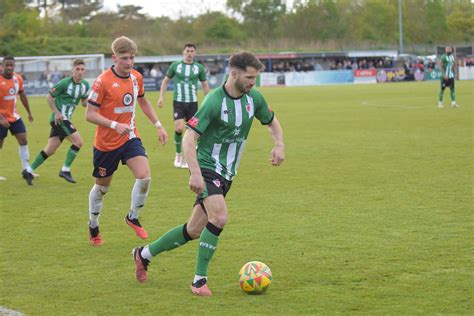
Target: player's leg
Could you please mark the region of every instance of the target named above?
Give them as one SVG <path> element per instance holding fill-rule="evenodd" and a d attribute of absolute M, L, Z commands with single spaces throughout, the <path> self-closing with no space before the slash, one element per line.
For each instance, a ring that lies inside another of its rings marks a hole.
<path fill-rule="evenodd" d="M 136 277 L 138 281 L 143 283 L 147 281 L 147 267 L 153 257 L 165 251 L 170 251 L 179 247 L 187 243 L 188 241 L 199 238 L 200 235 L 207 222 L 207 216 L 200 204 L 196 204 L 193 209 L 192 214 L 188 222 L 184 224 L 181 224 L 171 229 L 163 235 L 153 242 L 143 247 L 136 247 L 132 252 L 136 267 Z"/>
<path fill-rule="evenodd" d="M 129 212 L 125 218 L 125 222 L 134 230 L 137 236 L 143 239 L 147 238 L 148 234 L 139 221 L 139 213 L 144 206 L 149 193 L 151 175 L 148 160 L 145 154 L 145 151 L 139 139 L 133 139 L 127 143 L 127 156 L 122 159 L 132 172 L 136 180 L 132 189 L 131 196 L 131 204 Z"/>
<path fill-rule="evenodd" d="M 89 194 L 89 235 L 90 243 L 94 246 L 99 246 L 103 244 L 103 243 L 99 228 L 99 218 L 102 212 L 103 206 L 103 197 L 108 191 L 113 175 L 103 178 L 95 178 L 95 184 L 92 188 Z"/>
<path fill-rule="evenodd" d="M 217 248 L 218 240 L 221 233 L 228 219 L 228 215 L 227 206 L 223 195 L 213 195 L 204 199 L 204 206 L 208 217 L 208 221 L 205 226 L 200 235 L 198 245 L 198 252 L 196 262 L 195 276 L 191 288 L 193 294 L 201 296 L 209 296 L 213 294 L 207 286 L 208 266 Z"/>
<path fill-rule="evenodd" d="M 32 163 L 31 166 L 32 169 L 35 170 L 48 158 L 54 154 L 61 144 L 62 141 L 59 136 L 50 136 L 48 140 L 48 142 L 45 148 L 39 153 L 38 154 Z"/>
<path fill-rule="evenodd" d="M 187 103 L 183 103 L 184 109 L 183 108 L 184 114 L 184 120 L 182 120 L 182 126 L 181 130 L 182 130 L 181 134 L 184 133 L 185 129 L 185 122 L 189 121 L 194 115 L 197 111 L 198 107 L 198 103 L 196 102 L 191 102 Z M 182 155 L 181 164 L 181 168 L 188 168 L 188 165 L 185 159 L 184 155 Z"/>
<path fill-rule="evenodd" d="M 59 176 L 72 183 L 76 183 L 75 179 L 72 176 L 70 170 L 72 163 L 76 157 L 80 149 L 83 145 L 83 140 L 79 132 L 75 131 L 66 137 L 72 144 L 69 149 L 66 155 L 65 161 L 61 170 Z"/>
<path fill-rule="evenodd" d="M 182 135 L 184 131 L 184 127 L 185 109 L 183 102 L 173 101 L 173 113 L 175 129 L 174 141 L 176 149 L 176 153 L 174 162 L 174 166 L 181 169 L 183 155 L 182 154 Z"/>
<path fill-rule="evenodd" d="M 455 85 L 455 80 L 456 79 L 452 78 L 450 80 L 450 88 L 451 104 L 452 107 L 455 108 L 459 107 L 459 106 L 456 102 Z"/>
<path fill-rule="evenodd" d="M 446 83 L 444 79 L 445 78 L 441 78 L 440 85 L 439 100 L 438 104 L 438 108 L 443 108 L 443 100 L 444 92 L 446 87 Z"/>
<path fill-rule="evenodd" d="M 99 246 L 103 243 L 99 228 L 99 218 L 102 212 L 103 206 L 103 200 L 104 196 L 108 191 L 114 173 L 117 168 L 120 161 L 120 154 L 119 149 L 108 152 L 99 151 L 94 147 L 94 155 L 93 159 L 94 169 L 92 174 L 95 178 L 95 183 L 89 194 L 89 235 L 90 243 L 95 246 Z"/>
<path fill-rule="evenodd" d="M 13 123 L 11 123 L 10 129 L 12 133 L 16 138 L 19 145 L 19 154 L 22 165 L 22 176 L 26 181 L 28 185 L 32 185 L 32 180 L 34 179 L 33 172 L 29 164 L 29 153 L 26 128 L 21 118 Z"/>

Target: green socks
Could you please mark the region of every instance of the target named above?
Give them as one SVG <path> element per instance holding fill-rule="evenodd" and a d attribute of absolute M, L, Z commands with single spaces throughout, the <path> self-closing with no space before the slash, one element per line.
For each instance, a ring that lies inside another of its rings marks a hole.
<path fill-rule="evenodd" d="M 40 166 L 48 157 L 44 151 L 41 151 L 36 157 L 32 164 L 31 163 L 31 168 L 34 170 Z"/>
<path fill-rule="evenodd" d="M 70 168 L 71 165 L 74 159 L 75 159 L 80 148 L 74 145 L 71 145 L 70 149 L 68 150 L 64 164 L 64 167 Z"/>
<path fill-rule="evenodd" d="M 153 256 L 155 256 L 160 253 L 165 251 L 169 251 L 187 243 L 188 241 L 192 239 L 188 234 L 186 230 L 186 224 L 182 225 L 179 225 L 173 228 L 166 233 L 158 239 L 152 243 L 148 245 L 150 251 Z"/>
<path fill-rule="evenodd" d="M 175 132 L 174 139 L 175 144 L 176 148 L 176 153 L 178 153 L 178 154 L 182 152 L 182 133 L 179 133 Z"/>
<path fill-rule="evenodd" d="M 208 267 L 211 259 L 216 250 L 219 236 L 223 229 L 219 228 L 212 224 L 213 223 L 208 222 L 206 226 L 202 232 L 199 240 L 198 251 L 195 275 L 206 276 L 208 275 Z"/>

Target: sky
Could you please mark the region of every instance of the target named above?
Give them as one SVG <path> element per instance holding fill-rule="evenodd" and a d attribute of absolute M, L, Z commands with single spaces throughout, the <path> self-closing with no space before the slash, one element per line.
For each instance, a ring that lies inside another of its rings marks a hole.
<path fill-rule="evenodd" d="M 103 6 L 105 10 L 112 11 L 117 11 L 117 5 L 133 5 L 140 6 L 144 8 L 140 13 L 145 13 L 153 17 L 157 17 L 166 16 L 172 19 L 176 19 L 182 16 L 197 16 L 207 11 L 218 11 L 225 12 L 225 0 L 104 0 Z"/>

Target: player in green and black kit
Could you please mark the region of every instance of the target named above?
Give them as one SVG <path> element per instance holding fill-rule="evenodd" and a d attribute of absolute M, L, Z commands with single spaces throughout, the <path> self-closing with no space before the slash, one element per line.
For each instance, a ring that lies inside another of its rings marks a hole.
<path fill-rule="evenodd" d="M 82 138 L 71 122 L 71 117 L 80 100 L 85 107 L 89 91 L 89 83 L 83 77 L 85 70 L 85 62 L 81 59 L 77 59 L 73 61 L 72 76 L 64 79 L 57 83 L 50 91 L 47 98 L 48 103 L 53 112 L 50 118 L 51 130 L 50 137 L 46 146 L 36 157 L 31 166 L 33 170 L 37 169 L 47 158 L 53 155 L 66 137 L 72 144 L 67 153 L 64 164 L 58 175 L 71 183 L 77 183 L 71 174 L 70 169 L 72 163 L 83 144 Z"/>
<path fill-rule="evenodd" d="M 442 55 L 441 60 L 442 77 L 441 78 L 441 87 L 439 95 L 439 100 L 438 107 L 443 109 L 443 97 L 445 88 L 448 87 L 450 88 L 451 99 L 452 103 L 452 107 L 456 108 L 460 106 L 456 103 L 455 88 L 455 83 L 456 69 L 455 58 L 453 54 L 453 48 L 448 46 L 445 50 L 446 53 Z"/>
<path fill-rule="evenodd" d="M 201 81 L 203 91 L 205 96 L 209 91 L 209 87 L 204 67 L 200 64 L 194 61 L 196 50 L 195 44 L 189 43 L 184 45 L 183 54 L 183 60 L 175 62 L 171 64 L 161 85 L 160 96 L 158 102 L 158 107 L 163 107 L 163 98 L 166 91 L 169 80 L 173 78 L 174 82 L 173 110 L 173 114 L 175 125 L 175 136 L 176 154 L 174 162 L 174 166 L 178 168 L 187 168 L 186 162 L 182 156 L 182 136 L 185 126 L 185 121 L 188 121 L 196 112 L 198 108 L 197 95 L 198 81 Z"/>
<path fill-rule="evenodd" d="M 267 104 L 262 94 L 253 88 L 263 64 L 251 53 L 243 52 L 231 56 L 229 62 L 230 70 L 229 77 L 223 86 L 212 91 L 204 100 L 198 112 L 187 123 L 188 128 L 183 141 L 183 147 L 190 171 L 189 185 L 191 190 L 198 194 L 191 216 L 187 223 L 176 226 L 154 242 L 144 247 L 138 247 L 133 250 L 137 280 L 144 283 L 147 279 L 147 268 L 151 258 L 162 252 L 172 250 L 194 239 L 199 239 L 195 275 L 191 288 L 193 294 L 203 296 L 213 295 L 207 284 L 208 269 L 209 263 L 216 249 L 219 237 L 228 219 L 227 205 L 224 199 L 230 188 L 239 164 L 254 117 L 264 125 L 267 125 L 275 144 L 271 152 L 270 163 L 277 167 L 284 161 L 284 151 L 283 134 L 280 124 Z"/>

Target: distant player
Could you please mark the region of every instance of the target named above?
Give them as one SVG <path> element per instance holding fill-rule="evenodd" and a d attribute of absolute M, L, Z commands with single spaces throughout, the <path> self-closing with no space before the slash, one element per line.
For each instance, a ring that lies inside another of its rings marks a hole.
<path fill-rule="evenodd" d="M 178 168 L 187 168 L 187 164 L 182 155 L 182 136 L 185 126 L 185 121 L 188 121 L 196 112 L 198 108 L 198 101 L 197 97 L 198 81 L 201 82 L 204 95 L 208 95 L 209 87 L 204 67 L 199 63 L 195 62 L 194 59 L 196 52 L 196 48 L 195 44 L 189 43 L 184 45 L 183 54 L 183 60 L 175 62 L 171 64 L 161 85 L 160 94 L 158 101 L 158 106 L 163 107 L 163 98 L 167 88 L 168 83 L 170 79 L 174 80 L 173 112 L 175 127 L 175 134 L 174 138 L 176 147 L 176 153 L 174 162 L 174 166 Z"/>
<path fill-rule="evenodd" d="M 73 61 L 72 76 L 61 80 L 50 90 L 47 97 L 47 101 L 52 111 L 50 118 L 51 131 L 47 145 L 36 157 L 31 166 L 35 171 L 46 159 L 54 154 L 66 137 L 72 144 L 67 153 L 64 164 L 58 175 L 70 183 L 76 183 L 70 172 L 71 165 L 83 144 L 81 136 L 72 123 L 71 118 L 79 102 L 85 107 L 87 98 L 89 91 L 89 83 L 83 77 L 85 70 L 85 62 L 81 59 L 77 59 Z"/>
<path fill-rule="evenodd" d="M 19 153 L 22 166 L 22 176 L 26 181 L 28 185 L 32 185 L 33 178 L 33 171 L 29 164 L 29 151 L 27 141 L 27 133 L 26 128 L 17 110 L 17 102 L 19 97 L 28 114 L 28 119 L 31 124 L 34 120 L 30 110 L 28 99 L 24 90 L 23 80 L 21 76 L 14 72 L 15 66 L 15 59 L 11 56 L 7 56 L 3 58 L 3 72 L 0 78 L 0 149 L 2 148 L 5 137 L 7 137 L 8 129 L 16 138 L 19 145 Z"/>
<path fill-rule="evenodd" d="M 264 65 L 251 53 L 243 52 L 234 55 L 229 59 L 230 73 L 227 82 L 222 86 L 212 91 L 205 99 L 200 109 L 186 124 L 188 129 L 184 137 L 183 147 L 190 171 L 189 188 L 198 195 L 191 216 L 187 223 L 176 226 L 154 242 L 144 247 L 137 247 L 132 252 L 136 268 L 136 277 L 139 282 L 145 282 L 147 278 L 147 268 L 151 259 L 162 252 L 174 249 L 194 239 L 199 239 L 195 275 L 191 288 L 193 294 L 201 296 L 213 295 L 207 285 L 208 267 L 217 246 L 219 237 L 228 219 L 228 214 L 225 196 L 229 191 L 243 152 L 254 117 L 264 125 L 267 125 L 275 144 L 271 152 L 270 163 L 277 167 L 284 161 L 284 145 L 282 128 L 260 92 L 254 89 L 257 77 Z"/>
<path fill-rule="evenodd" d="M 125 221 L 135 232 L 138 237 L 146 239 L 148 234 L 139 221 L 139 212 L 144 205 L 149 192 L 151 175 L 147 157 L 136 126 L 135 115 L 137 102 L 147 118 L 156 126 L 159 141 L 163 144 L 167 143 L 168 136 L 157 117 L 153 108 L 145 97 L 143 78 L 133 67 L 137 46 L 131 39 L 123 36 L 114 40 L 112 44 L 112 58 L 114 65 L 99 76 L 94 83 L 88 101 L 86 116 L 86 120 L 97 125 L 94 143 L 94 159 L 93 157 L 95 184 L 90 191 L 89 200 L 89 231 L 91 245 L 98 246 L 102 244 L 102 239 L 99 229 L 99 217 L 102 211 L 103 197 L 108 191 L 114 173 L 118 167 L 119 163 L 126 164 L 136 179 L 131 194 L 131 201 L 130 210 L 125 217 Z"/>
<path fill-rule="evenodd" d="M 441 85 L 439 96 L 438 108 L 443 108 L 443 97 L 445 88 L 448 87 L 450 88 L 451 102 L 452 100 L 451 107 L 456 108 L 460 106 L 456 103 L 455 88 L 456 65 L 452 47 L 445 47 L 445 54 L 442 55 L 441 60 L 441 68 L 442 72 Z"/>

